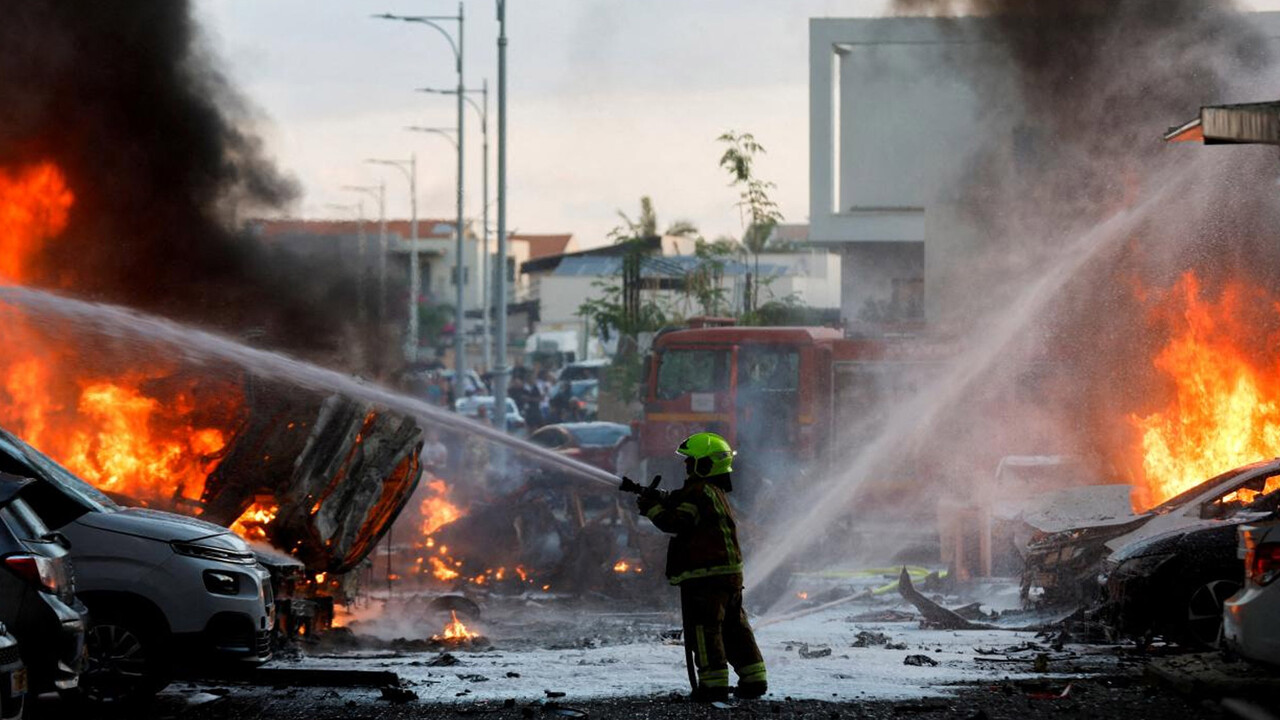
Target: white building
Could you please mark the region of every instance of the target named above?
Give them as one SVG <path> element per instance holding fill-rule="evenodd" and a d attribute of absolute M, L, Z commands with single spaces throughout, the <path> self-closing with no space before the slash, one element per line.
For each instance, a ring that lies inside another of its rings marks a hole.
<path fill-rule="evenodd" d="M 1017 115 L 987 106 L 969 82 L 964 66 L 999 56 L 999 49 L 979 36 L 978 19 L 890 18 L 886 19 L 812 19 L 810 27 L 810 240 L 834 248 L 844 256 L 842 317 L 851 324 L 885 315 L 918 320 L 945 301 L 930 291 L 936 273 L 947 266 L 949 253 L 961 252 L 975 235 L 948 201 L 956 184 L 964 182 L 965 163 L 980 141 L 1003 135 L 1014 145 L 1018 137 L 1008 118 Z M 994 87 L 984 89 L 983 97 L 1013 97 L 1011 79 L 999 69 L 1008 65 L 993 61 L 985 71 Z"/>
<path fill-rule="evenodd" d="M 810 19 L 810 241 L 841 253 L 843 260 L 843 318 L 851 325 L 886 314 L 904 319 L 919 307 L 927 318 L 952 305 L 947 288 L 963 286 L 964 280 L 946 275 L 981 237 L 957 203 L 965 183 L 974 181 L 972 160 L 978 148 L 996 151 L 984 156 L 985 172 L 1006 172 L 1016 177 L 1020 167 L 1035 161 L 1038 143 L 1047 142 L 1038 128 L 1021 125 L 1021 93 L 1006 48 L 985 31 L 982 18 Z M 1270 50 L 1280 47 L 1280 13 L 1255 13 L 1249 22 L 1271 38 Z M 1157 142 L 1165 126 L 1182 118 L 1152 118 L 1152 142 Z M 982 88 L 973 86 L 975 77 L 982 77 Z"/>

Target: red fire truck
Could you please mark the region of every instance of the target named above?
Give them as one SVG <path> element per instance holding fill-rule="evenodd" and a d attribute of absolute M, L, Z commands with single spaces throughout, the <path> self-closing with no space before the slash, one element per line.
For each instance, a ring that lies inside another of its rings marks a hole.
<path fill-rule="evenodd" d="M 839 449 L 854 446 L 878 426 L 890 401 L 911 395 L 938 365 L 939 348 L 912 334 L 887 334 L 864 338 L 845 338 L 840 331 L 821 327 L 704 327 L 661 332 L 656 338 L 645 364 L 644 413 L 639 431 L 641 455 L 647 472 L 681 478 L 683 471 L 673 451 L 684 437 L 701 430 L 721 433 L 734 447 L 751 448 L 734 467 L 749 473 L 803 475 L 839 458 Z"/>

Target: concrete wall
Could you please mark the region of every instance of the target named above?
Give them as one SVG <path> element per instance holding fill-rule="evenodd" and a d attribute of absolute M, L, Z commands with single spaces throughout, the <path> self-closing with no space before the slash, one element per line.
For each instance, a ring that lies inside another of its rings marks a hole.
<path fill-rule="evenodd" d="M 1016 134 L 1008 109 L 1018 102 L 1004 48 L 979 37 L 981 19 L 889 18 L 885 19 L 813 19 L 810 24 L 810 240 L 842 252 L 843 318 L 853 325 L 902 300 L 912 282 L 923 281 L 926 316 L 949 301 L 941 292 L 940 275 L 978 236 L 953 204 L 958 186 L 967 181 L 967 163 L 973 152 L 992 138 L 1008 138 L 1011 148 Z M 980 96 L 970 81 L 973 66 L 982 66 L 984 81 L 994 86 Z M 1005 99 L 993 106 L 986 100 L 992 96 Z"/>

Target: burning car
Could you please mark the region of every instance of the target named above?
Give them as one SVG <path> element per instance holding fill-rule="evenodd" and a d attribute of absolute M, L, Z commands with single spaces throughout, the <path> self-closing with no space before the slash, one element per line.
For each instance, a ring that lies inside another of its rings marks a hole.
<path fill-rule="evenodd" d="M 269 637 L 273 622 L 273 597 L 267 571 L 259 565 L 246 542 L 224 527 L 177 514 L 138 508 L 125 508 L 12 435 L 0 429 L 0 470 L 36 480 L 22 494 L 37 518 L 57 532 L 44 534 L 69 544 L 77 575 L 76 593 L 92 613 L 86 641 L 91 665 L 80 679 L 80 694 L 95 702 L 116 703 L 145 697 L 166 686 L 176 665 L 198 665 L 221 659 L 260 662 L 270 657 Z M 32 641 L 33 648 L 50 646 Z"/>
<path fill-rule="evenodd" d="M 1023 599 L 1040 594 L 1039 600 L 1047 604 L 1066 604 L 1096 600 L 1099 586 L 1097 580 L 1104 558 L 1123 547 L 1146 538 L 1200 525 L 1205 521 L 1222 520 L 1233 517 L 1241 521 L 1257 517 L 1262 506 L 1273 501 L 1280 486 L 1280 459 L 1258 462 L 1234 469 L 1206 481 L 1142 513 L 1111 518 L 1033 537 L 1027 547 L 1022 580 Z"/>
<path fill-rule="evenodd" d="M 1224 601 L 1240 589 L 1244 566 L 1236 553 L 1237 528 L 1247 515 L 1223 520 L 1207 520 L 1198 524 L 1143 538 L 1123 547 L 1104 562 L 1105 598 L 1102 614 L 1121 634 L 1142 638 L 1158 635 L 1190 647 L 1217 645 L 1222 625 Z"/>
<path fill-rule="evenodd" d="M 638 461 L 638 449 L 632 439 L 630 427 L 621 423 L 598 422 L 566 423 L 544 426 L 530 436 L 530 442 L 566 455 L 614 474 L 622 474 L 623 470 Z"/>

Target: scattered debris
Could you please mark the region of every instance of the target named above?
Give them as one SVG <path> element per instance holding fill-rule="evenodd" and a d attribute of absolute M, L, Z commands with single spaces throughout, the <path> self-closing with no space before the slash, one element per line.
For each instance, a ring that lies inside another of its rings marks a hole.
<path fill-rule="evenodd" d="M 914 588 L 908 571 L 904 566 L 899 578 L 898 589 L 901 596 L 917 608 L 923 617 L 925 624 L 941 629 L 954 630 L 996 629 L 993 626 L 971 622 L 927 598 Z"/>
<path fill-rule="evenodd" d="M 810 650 L 808 644 L 803 644 L 798 651 L 799 657 L 806 659 L 812 659 L 826 657 L 832 655 L 832 649 L 827 646 L 823 646 Z"/>
<path fill-rule="evenodd" d="M 399 704 L 416 701 L 419 697 L 412 690 L 396 685 L 389 685 L 381 688 L 381 699 L 394 703 Z"/>
<path fill-rule="evenodd" d="M 859 614 L 846 617 L 845 621 L 850 623 L 869 622 L 903 622 L 915 619 L 915 615 L 911 613 L 899 610 L 889 609 L 884 610 L 877 610 L 864 612 Z"/>
<path fill-rule="evenodd" d="M 897 643 L 888 643 L 885 645 L 885 649 L 890 650 L 906 650 L 908 647 L 905 642 L 901 642 Z"/>
<path fill-rule="evenodd" d="M 906 657 L 903 662 L 904 665 L 913 666 L 929 666 L 931 667 L 939 665 L 938 661 L 926 655 L 920 654 L 913 654 Z"/>
<path fill-rule="evenodd" d="M 547 698 L 561 698 L 566 696 L 566 692 L 547 690 L 543 690 Z"/>
<path fill-rule="evenodd" d="M 461 661 L 450 653 L 443 652 L 425 664 L 429 666 L 442 667 L 453 666 L 463 664 Z"/>
<path fill-rule="evenodd" d="M 889 636 L 884 633 L 865 631 L 858 632 L 855 640 L 852 644 L 852 647 L 860 647 L 883 646 L 889 644 L 890 640 Z"/>
<path fill-rule="evenodd" d="M 489 678 L 481 674 L 475 673 L 470 674 L 458 674 L 457 677 L 461 680 L 474 683 L 481 682 L 485 682 L 489 681 Z"/>

